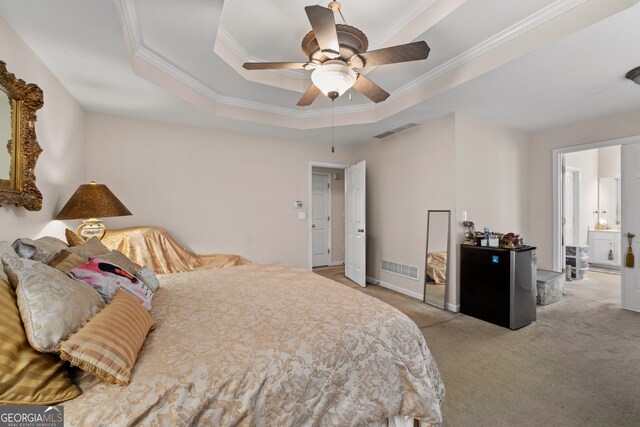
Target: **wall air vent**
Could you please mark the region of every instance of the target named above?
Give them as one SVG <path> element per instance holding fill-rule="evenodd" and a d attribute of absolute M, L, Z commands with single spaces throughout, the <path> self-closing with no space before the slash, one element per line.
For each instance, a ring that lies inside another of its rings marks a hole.
<path fill-rule="evenodd" d="M 406 124 L 388 131 L 375 136 L 375 138 L 382 139 L 395 134 L 411 128 L 417 126 L 417 124 L 415 123 L 408 123 Z"/>
<path fill-rule="evenodd" d="M 385 260 L 381 260 L 381 269 L 384 271 L 402 276 L 411 279 L 418 280 L 419 271 L 418 267 L 414 266 L 407 265 Z"/>

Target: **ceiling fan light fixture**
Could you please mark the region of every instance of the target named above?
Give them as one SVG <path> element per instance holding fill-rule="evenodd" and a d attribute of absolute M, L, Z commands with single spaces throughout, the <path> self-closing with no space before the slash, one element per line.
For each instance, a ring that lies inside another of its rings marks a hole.
<path fill-rule="evenodd" d="M 322 93 L 329 97 L 329 92 L 337 92 L 339 97 L 341 95 L 353 86 L 357 78 L 357 74 L 342 61 L 338 60 L 331 60 L 323 63 L 322 66 L 313 71 L 311 78 L 315 86 L 319 88 Z"/>
<path fill-rule="evenodd" d="M 626 78 L 633 81 L 635 83 L 639 85 L 640 85 L 640 67 L 636 67 L 628 72 L 626 75 Z"/>

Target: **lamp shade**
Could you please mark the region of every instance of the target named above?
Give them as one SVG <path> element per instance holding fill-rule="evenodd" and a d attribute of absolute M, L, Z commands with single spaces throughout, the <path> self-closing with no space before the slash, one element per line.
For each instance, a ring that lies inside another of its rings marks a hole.
<path fill-rule="evenodd" d="M 315 86 L 319 88 L 321 92 L 328 96 L 330 92 L 337 92 L 339 96 L 353 86 L 357 78 L 357 74 L 342 61 L 338 60 L 330 60 L 323 63 L 321 67 L 317 68 L 312 74 L 311 78 Z"/>
<path fill-rule="evenodd" d="M 131 213 L 115 195 L 103 184 L 98 184 L 93 183 L 80 185 L 56 217 L 57 220 L 65 220 L 95 218 L 111 217 L 132 215 Z"/>

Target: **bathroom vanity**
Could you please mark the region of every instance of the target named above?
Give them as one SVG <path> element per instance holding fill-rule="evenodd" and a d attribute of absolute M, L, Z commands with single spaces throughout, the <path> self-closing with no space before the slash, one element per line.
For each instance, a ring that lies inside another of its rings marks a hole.
<path fill-rule="evenodd" d="M 618 230 L 593 230 L 589 229 L 589 261 L 591 265 L 618 269 L 621 268 L 621 254 L 622 250 L 621 243 L 621 232 Z"/>

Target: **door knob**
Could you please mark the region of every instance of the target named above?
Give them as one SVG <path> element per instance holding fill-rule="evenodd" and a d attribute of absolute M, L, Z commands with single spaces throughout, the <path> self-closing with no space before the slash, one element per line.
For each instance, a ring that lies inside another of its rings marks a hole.
<path fill-rule="evenodd" d="M 358 229 L 357 231 L 360 233 L 364 233 L 365 230 L 363 229 Z"/>
<path fill-rule="evenodd" d="M 315 224 L 312 224 L 312 228 L 315 228 Z"/>

